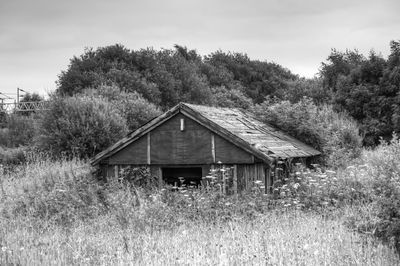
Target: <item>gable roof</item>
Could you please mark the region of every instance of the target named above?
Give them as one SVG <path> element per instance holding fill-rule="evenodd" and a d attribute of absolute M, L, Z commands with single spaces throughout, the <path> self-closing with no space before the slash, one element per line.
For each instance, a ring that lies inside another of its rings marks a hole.
<path fill-rule="evenodd" d="M 258 120 L 250 113 L 234 108 L 224 108 L 180 103 L 165 113 L 155 118 L 129 134 L 102 152 L 98 154 L 91 160 L 91 164 L 95 165 L 124 148 L 142 136 L 179 113 L 181 113 L 194 120 L 205 127 L 262 160 L 267 162 L 271 162 L 276 158 L 308 157 L 313 156 L 320 155 L 320 152 L 283 132 L 269 125 Z"/>

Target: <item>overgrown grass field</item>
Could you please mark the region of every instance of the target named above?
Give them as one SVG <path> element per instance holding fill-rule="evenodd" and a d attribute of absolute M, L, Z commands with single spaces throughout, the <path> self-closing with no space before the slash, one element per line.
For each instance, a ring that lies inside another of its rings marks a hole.
<path fill-rule="evenodd" d="M 237 198 L 222 195 L 217 191 L 192 190 L 184 189 L 176 192 L 138 187 L 128 183 L 115 181 L 103 184 L 92 177 L 90 167 L 81 160 L 53 160 L 39 156 L 28 156 L 27 163 L 11 168 L 3 166 L 0 171 L 0 265 L 7 265 L 231 265 L 400 265 L 400 260 L 396 246 L 399 242 L 399 219 L 398 215 L 399 193 L 399 141 L 395 138 L 391 144 L 383 143 L 375 151 L 364 151 L 359 163 L 335 172 L 318 168 L 311 170 L 300 167 L 274 189 L 273 195 L 265 195 L 256 189 Z"/>
<path fill-rule="evenodd" d="M 76 223 L 73 227 L 67 228 L 43 223 L 39 228 L 35 228 L 31 221 L 20 219 L 12 221 L 2 220 L 1 225 L 2 250 L 1 257 L 1 264 L 40 265 L 186 265 L 241 265 L 245 264 L 268 265 L 398 265 L 400 261 L 393 250 L 371 238 L 350 231 L 339 221 L 324 219 L 320 216 L 295 211 L 281 213 L 273 212 L 251 220 L 239 219 L 221 223 L 189 222 L 179 225 L 171 224 L 162 229 L 156 229 L 149 226 L 137 226 L 135 219 L 131 220 L 125 228 L 121 228 L 115 216 L 102 216 L 90 221 Z"/>

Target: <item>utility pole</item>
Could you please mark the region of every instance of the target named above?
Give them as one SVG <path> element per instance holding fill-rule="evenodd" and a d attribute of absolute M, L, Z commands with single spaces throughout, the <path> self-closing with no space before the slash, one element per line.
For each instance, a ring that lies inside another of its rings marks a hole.
<path fill-rule="evenodd" d="M 17 87 L 17 103 L 19 106 L 20 98 L 20 97 L 24 97 L 21 95 L 20 96 L 20 92 L 28 93 L 27 92 Z"/>
<path fill-rule="evenodd" d="M 16 109 L 18 110 L 20 107 L 20 97 L 24 97 L 21 95 L 20 96 L 20 92 L 28 93 L 27 92 L 17 87 L 17 100 Z"/>

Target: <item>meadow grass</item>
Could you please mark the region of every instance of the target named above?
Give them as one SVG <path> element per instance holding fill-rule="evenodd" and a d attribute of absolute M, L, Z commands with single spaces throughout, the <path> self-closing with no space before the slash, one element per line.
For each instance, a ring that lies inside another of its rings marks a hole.
<path fill-rule="evenodd" d="M 113 216 L 103 216 L 91 221 L 79 223 L 68 229 L 59 226 L 51 225 L 38 229 L 32 228 L 31 220 L 2 220 L 0 230 L 2 250 L 0 256 L 0 264 L 29 265 L 224 265 L 361 265 L 398 265 L 400 260 L 393 250 L 369 237 L 362 236 L 349 230 L 339 221 L 325 219 L 317 215 L 297 211 L 281 212 L 272 212 L 250 221 L 238 219 L 227 222 L 212 224 L 199 222 L 189 222 L 179 226 L 171 225 L 169 229 L 155 230 L 150 227 L 137 228 L 133 220 L 123 229 Z"/>
<path fill-rule="evenodd" d="M 357 216 L 356 209 L 349 206 L 329 215 L 325 212 L 306 211 L 293 208 L 276 208 L 264 203 L 268 200 L 261 195 L 244 195 L 236 201 L 216 194 L 203 194 L 196 192 L 147 191 L 124 185 L 118 182 L 102 185 L 92 178 L 90 166 L 79 160 L 62 160 L 56 161 L 43 158 L 33 160 L 9 173 L 1 172 L 0 217 L 0 265 L 244 265 L 400 265 L 399 256 L 392 247 L 367 234 L 360 234 L 346 226 L 347 218 Z"/>

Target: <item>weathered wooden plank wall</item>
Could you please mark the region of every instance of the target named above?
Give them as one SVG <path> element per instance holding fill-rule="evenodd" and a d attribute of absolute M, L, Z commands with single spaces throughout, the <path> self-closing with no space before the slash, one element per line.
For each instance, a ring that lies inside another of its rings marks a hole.
<path fill-rule="evenodd" d="M 220 162 L 224 164 L 251 163 L 255 160 L 252 155 L 212 132 L 193 120 L 181 114 L 177 114 L 166 122 L 140 138 L 108 159 L 108 164 L 139 164 L 164 165 L 187 164 L 210 164 Z"/>
<path fill-rule="evenodd" d="M 256 180 L 262 181 L 264 184 L 265 180 L 265 171 L 266 165 L 262 163 L 258 163 L 254 164 L 238 164 L 237 167 L 238 189 L 240 191 L 251 189 L 254 185 Z"/>
<path fill-rule="evenodd" d="M 212 163 L 211 142 L 211 132 L 194 121 L 185 117 L 180 113 L 155 129 L 151 133 L 151 164 L 199 164 Z M 184 125 L 183 130 L 181 130 L 181 119 L 184 119 Z"/>
<path fill-rule="evenodd" d="M 219 136 L 215 135 L 215 146 L 216 158 L 216 162 L 220 162 L 224 164 L 233 164 L 252 163 L 253 161 L 253 156 L 247 152 L 240 148 L 234 145 L 228 141 Z"/>
<path fill-rule="evenodd" d="M 143 136 L 128 146 L 112 156 L 108 159 L 108 163 L 111 164 L 136 164 L 140 165 L 148 163 L 147 162 L 147 136 Z"/>

